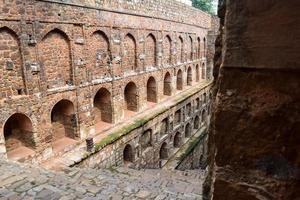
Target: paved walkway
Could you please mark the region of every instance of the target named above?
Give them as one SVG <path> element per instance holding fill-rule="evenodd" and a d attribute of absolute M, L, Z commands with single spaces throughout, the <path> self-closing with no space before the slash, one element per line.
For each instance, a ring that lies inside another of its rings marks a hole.
<path fill-rule="evenodd" d="M 24 165 L 0 160 L 0 200 L 10 199 L 19 200 L 35 199 L 56 200 L 83 199 L 98 200 L 136 200 L 143 199 L 148 200 L 169 200 L 173 199 L 192 200 L 200 200 L 202 192 L 202 185 L 204 178 L 204 171 L 189 171 L 185 172 L 179 171 L 153 170 L 136 170 L 125 168 L 111 168 L 110 170 L 94 169 L 87 168 L 83 169 L 73 168 L 69 168 L 62 172 L 53 172 L 41 168 L 28 165 Z"/>

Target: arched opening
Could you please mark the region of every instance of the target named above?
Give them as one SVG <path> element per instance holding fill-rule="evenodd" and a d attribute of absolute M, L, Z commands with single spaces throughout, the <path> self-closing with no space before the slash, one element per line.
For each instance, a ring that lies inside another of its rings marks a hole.
<path fill-rule="evenodd" d="M 187 71 L 187 85 L 190 86 L 192 85 L 192 70 L 190 66 Z"/>
<path fill-rule="evenodd" d="M 161 125 L 160 136 L 163 137 L 163 136 L 168 134 L 169 128 L 169 122 L 168 118 L 164 118 L 166 119 L 162 120 Z"/>
<path fill-rule="evenodd" d="M 191 62 L 193 59 L 193 40 L 191 36 L 189 36 L 189 45 L 188 54 L 188 58 Z"/>
<path fill-rule="evenodd" d="M 0 70 L 1 74 L 0 79 L 1 92 L 0 99 L 15 95 L 23 95 L 25 92 L 25 86 L 23 78 L 22 61 L 21 57 L 20 44 L 18 37 L 13 31 L 5 27 L 0 29 L 0 42 L 1 46 L 0 51 L 0 64 L 1 68 Z"/>
<path fill-rule="evenodd" d="M 183 40 L 182 37 L 179 37 L 178 48 L 177 46 L 178 57 L 178 61 L 179 63 L 183 63 L 184 48 Z"/>
<path fill-rule="evenodd" d="M 173 124 L 177 125 L 180 124 L 181 120 L 181 110 L 180 109 L 175 112 L 174 121 L 175 123 Z"/>
<path fill-rule="evenodd" d="M 183 88 L 183 78 L 182 71 L 180 68 L 177 73 L 176 86 L 177 90 L 182 90 Z"/>
<path fill-rule="evenodd" d="M 177 132 L 174 137 L 173 145 L 175 148 L 179 148 L 180 147 L 182 143 L 182 139 L 181 134 L 180 132 Z"/>
<path fill-rule="evenodd" d="M 125 165 L 130 163 L 134 162 L 134 155 L 132 146 L 129 144 L 127 144 L 124 149 L 123 152 L 123 160 Z"/>
<path fill-rule="evenodd" d="M 200 121 L 199 116 L 196 116 L 194 120 L 194 129 L 196 129 L 196 130 L 200 128 Z"/>
<path fill-rule="evenodd" d="M 59 87 L 67 85 L 72 85 L 72 75 L 71 58 L 71 54 L 70 41 L 65 33 L 57 29 L 56 29 L 49 32 L 43 39 L 40 45 L 40 56 L 45 70 L 45 74 L 47 79 L 47 88 L 52 88 Z"/>
<path fill-rule="evenodd" d="M 198 97 L 196 100 L 196 110 L 199 110 L 200 108 L 200 99 Z"/>
<path fill-rule="evenodd" d="M 104 32 L 100 31 L 95 31 L 92 35 L 90 39 L 89 50 L 89 54 L 87 54 L 91 57 L 88 59 L 92 62 L 89 63 L 91 64 L 90 69 L 92 69 L 93 73 L 92 74 L 92 79 L 99 79 L 104 75 L 109 73 L 109 69 L 107 67 L 110 61 L 110 49 L 109 40 L 107 36 Z"/>
<path fill-rule="evenodd" d="M 197 41 L 197 56 L 199 60 L 201 57 L 201 40 L 198 36 Z"/>
<path fill-rule="evenodd" d="M 136 83 L 131 82 L 127 84 L 124 91 L 125 107 L 126 110 L 136 112 L 138 111 L 138 97 L 137 88 L 135 84 Z"/>
<path fill-rule="evenodd" d="M 185 127 L 185 138 L 187 138 L 191 136 L 191 131 L 192 133 L 191 129 L 191 125 L 188 123 Z"/>
<path fill-rule="evenodd" d="M 156 82 L 154 78 L 155 77 L 150 77 L 147 82 L 147 101 L 149 102 L 156 103 L 157 101 L 157 95 L 156 86 Z"/>
<path fill-rule="evenodd" d="M 203 95 L 203 103 L 206 104 L 207 102 L 207 96 L 205 92 Z"/>
<path fill-rule="evenodd" d="M 136 69 L 136 42 L 134 38 L 131 34 L 127 34 L 124 40 L 124 55 L 122 61 L 123 70 L 125 73 L 131 71 L 135 71 Z"/>
<path fill-rule="evenodd" d="M 64 148 L 67 144 L 75 142 L 76 133 L 76 129 L 77 125 L 75 112 L 73 103 L 70 101 L 64 99 L 55 104 L 55 105 L 52 110 L 51 115 L 52 135 L 53 149 L 58 151 Z"/>
<path fill-rule="evenodd" d="M 200 72 L 199 70 L 199 66 L 197 63 L 196 68 L 196 82 L 199 82 L 200 78 L 200 74 L 199 76 Z"/>
<path fill-rule="evenodd" d="M 25 115 L 23 114 L 18 113 L 14 114 L 10 117 L 9 118 L 4 125 L 4 134 L 6 150 L 8 155 L 8 158 L 12 159 L 17 160 L 20 158 L 25 157 L 34 153 L 33 149 L 35 148 L 35 142 L 33 136 L 33 129 L 31 120 Z"/>
<path fill-rule="evenodd" d="M 110 92 L 106 89 L 105 88 L 101 88 L 96 94 L 94 98 L 94 110 L 96 121 L 96 122 L 103 121 L 103 122 L 112 123 L 112 109 L 111 100 L 111 96 Z"/>
<path fill-rule="evenodd" d="M 171 63 L 171 54 L 172 56 L 171 52 L 172 48 L 171 50 L 171 40 L 170 36 L 167 35 L 164 39 L 163 47 L 163 51 L 164 55 L 163 58 L 164 62 L 162 62 L 166 65 L 172 64 Z"/>
<path fill-rule="evenodd" d="M 206 74 L 205 76 L 206 71 L 205 68 L 205 63 L 202 63 L 202 67 L 201 78 L 204 79 L 205 79 Z"/>
<path fill-rule="evenodd" d="M 142 152 L 146 150 L 147 148 L 152 146 L 152 130 L 150 129 L 145 131 L 144 131 L 142 135 L 141 136 L 140 140 L 140 144 L 142 151 Z"/>
<path fill-rule="evenodd" d="M 156 41 L 155 37 L 151 34 L 150 34 L 146 37 L 145 44 L 145 56 L 146 54 L 145 63 L 146 67 L 155 67 L 156 65 Z"/>
<path fill-rule="evenodd" d="M 93 110 L 95 118 L 95 124 L 97 132 L 104 129 L 108 127 L 110 125 L 107 123 L 112 123 L 112 109 L 111 98 L 111 94 L 107 89 L 103 88 L 99 89 L 94 98 L 94 108 Z"/>
<path fill-rule="evenodd" d="M 192 108 L 191 103 L 188 103 L 186 106 L 186 113 L 189 118 L 192 114 Z"/>
<path fill-rule="evenodd" d="M 163 94 L 167 96 L 171 96 L 172 92 L 172 83 L 171 76 L 169 72 L 168 71 L 165 75 L 164 79 L 164 83 Z"/>
<path fill-rule="evenodd" d="M 160 152 L 160 159 L 163 160 L 168 159 L 168 151 L 167 144 L 168 143 L 164 142 L 161 147 L 160 150 L 159 154 Z"/>

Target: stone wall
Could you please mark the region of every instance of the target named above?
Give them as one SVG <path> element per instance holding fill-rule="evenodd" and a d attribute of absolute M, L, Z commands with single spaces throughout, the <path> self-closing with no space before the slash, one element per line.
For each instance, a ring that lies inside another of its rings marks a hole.
<path fill-rule="evenodd" d="M 208 143 L 208 136 L 206 128 L 205 130 L 206 131 L 193 141 L 192 142 L 189 147 L 183 155 L 181 160 L 176 168 L 177 170 L 181 170 L 185 171 L 186 170 L 201 169 L 205 169 L 207 165 L 208 149 L 207 145 Z"/>
<path fill-rule="evenodd" d="M 42 1 L 32 0 L 24 1 L 15 0 L 3 2 L 0 6 L 0 59 L 2 76 L 0 78 L 0 106 L 1 110 L 0 123 L 0 151 L 1 157 L 7 157 L 6 144 L 7 139 L 13 136 L 6 126 L 8 119 L 14 123 L 20 123 L 12 116 L 16 113 L 21 114 L 21 118 L 31 122 L 30 138 L 32 146 L 26 146 L 31 158 L 36 158 L 35 162 L 39 162 L 52 156 L 58 151 L 69 147 L 60 141 L 61 136 L 67 139 L 67 143 L 76 143 L 100 133 L 117 123 L 121 122 L 133 115 L 144 110 L 155 103 L 159 103 L 178 92 L 176 89 L 184 90 L 193 85 L 206 79 L 206 39 L 208 32 L 211 28 L 211 16 L 178 2 L 164 1 L 148 1 L 132 3 L 123 1 Z M 17 126 L 13 131 L 27 133 L 23 126 Z"/>
<path fill-rule="evenodd" d="M 300 4 L 297 0 L 286 1 L 276 0 L 256 1 L 244 0 L 236 1 L 221 1 L 220 14 L 223 33 L 218 40 L 216 63 L 217 68 L 214 74 L 219 77 L 216 83 L 216 97 L 210 135 L 210 168 L 211 194 L 206 198 L 219 200 L 230 199 L 256 200 L 260 199 L 293 200 L 299 199 L 300 179 L 299 175 L 300 159 L 299 151 L 300 111 L 300 78 L 299 68 L 300 64 L 299 50 L 300 46 L 300 16 L 299 12 Z"/>
<path fill-rule="evenodd" d="M 74 5 L 79 6 L 83 8 L 87 8 L 100 9 L 99 11 L 110 11 L 118 13 L 125 13 L 137 16 L 142 16 L 142 17 L 162 19 L 170 21 L 177 21 L 175 22 L 190 24 L 204 28 L 210 28 L 211 18 L 210 14 L 204 12 L 198 9 L 192 7 L 180 2 L 172 0 L 88 0 L 90 1 L 83 0 L 69 0 L 65 1 L 49 0 L 37 0 L 43 2 L 56 2 L 61 4 Z"/>
<path fill-rule="evenodd" d="M 88 155 L 75 165 L 82 167 L 101 168 L 107 168 L 113 166 L 125 165 L 136 168 L 160 168 L 166 163 L 168 159 L 178 151 L 180 147 L 193 137 L 193 135 L 203 128 L 208 126 L 210 115 L 210 84 L 206 87 L 204 87 L 179 103 L 174 103 L 167 108 L 165 112 L 156 111 L 151 115 L 156 115 L 156 112 L 160 113 L 152 119 L 148 120 L 142 125 L 135 128 L 128 133 L 111 144 L 106 146 L 97 152 L 97 150 L 90 155 Z M 202 159 L 201 164 L 205 164 L 207 159 L 206 152 L 202 152 L 203 150 L 207 151 L 207 137 L 206 133 L 202 139 L 197 141 L 198 147 L 192 147 L 199 157 L 188 153 L 188 156 L 194 157 L 195 167 L 200 165 L 200 154 L 204 156 Z M 175 123 L 175 113 L 179 113 L 180 110 L 179 121 Z"/>

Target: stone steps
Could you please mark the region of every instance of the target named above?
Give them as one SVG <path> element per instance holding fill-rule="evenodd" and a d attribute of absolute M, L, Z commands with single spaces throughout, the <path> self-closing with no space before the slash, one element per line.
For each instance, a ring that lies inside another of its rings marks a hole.
<path fill-rule="evenodd" d="M 149 169 L 141 170 L 137 170 L 126 168 L 94 169 L 88 168 L 64 168 L 64 170 L 59 172 L 50 171 L 39 167 L 4 161 L 0 161 L 0 198 L 27 199 L 49 199 L 48 196 L 52 199 L 82 199 L 86 198 L 93 199 L 126 199 L 130 200 L 135 199 L 152 199 L 156 200 L 163 199 L 201 199 L 202 189 L 202 183 L 206 174 L 200 170 L 181 172 L 183 171 L 173 171 Z"/>

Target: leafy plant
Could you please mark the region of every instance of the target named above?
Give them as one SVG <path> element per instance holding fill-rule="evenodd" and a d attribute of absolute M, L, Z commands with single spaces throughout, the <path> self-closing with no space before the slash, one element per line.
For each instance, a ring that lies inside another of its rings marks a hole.
<path fill-rule="evenodd" d="M 215 13 L 214 8 L 214 4 L 215 0 L 192 0 L 192 3 L 193 7 L 200 9 L 203 11 L 207 12 L 211 14 L 215 14 L 214 11 Z"/>

